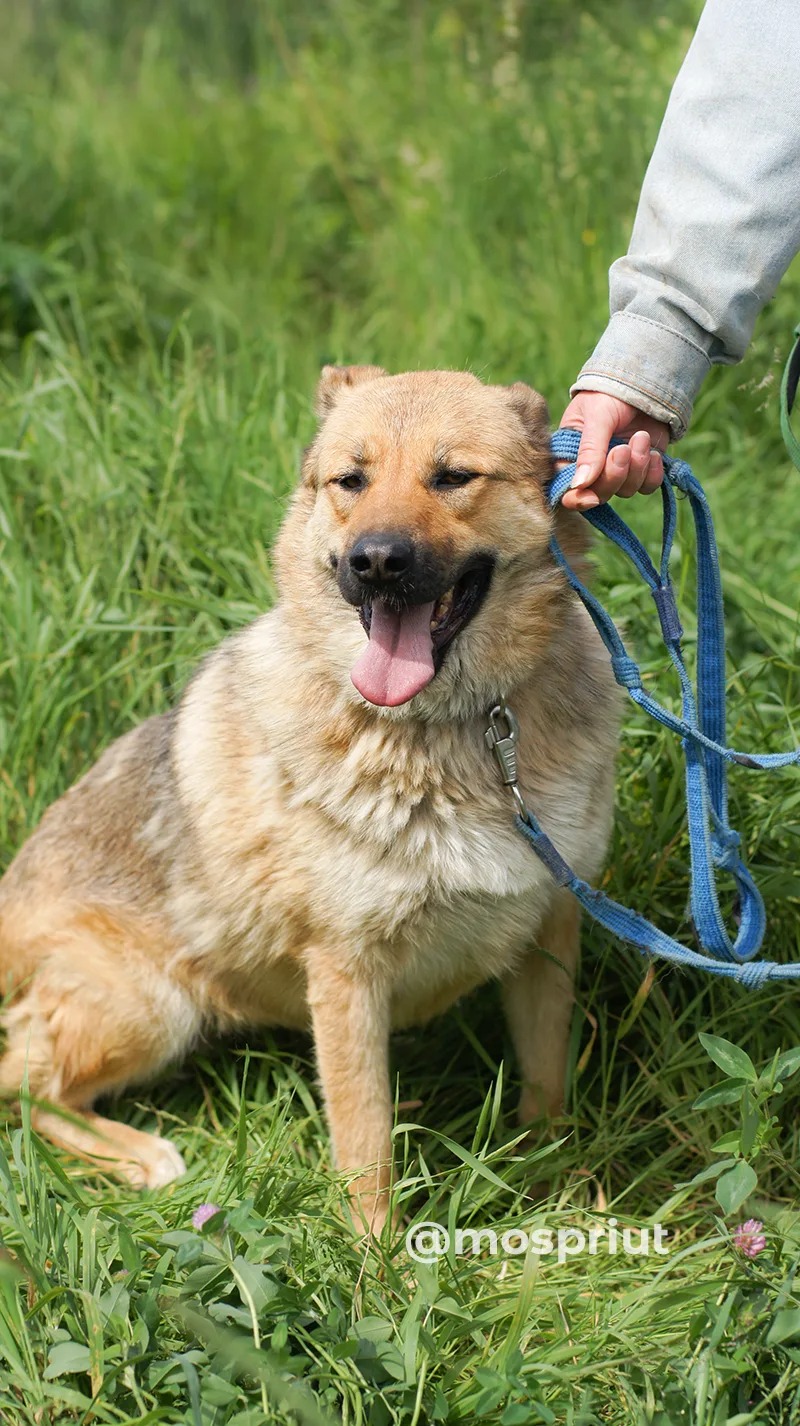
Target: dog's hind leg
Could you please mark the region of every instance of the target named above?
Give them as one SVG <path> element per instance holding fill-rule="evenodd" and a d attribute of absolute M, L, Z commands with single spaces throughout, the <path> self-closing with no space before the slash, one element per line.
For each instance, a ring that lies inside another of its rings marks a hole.
<path fill-rule="evenodd" d="M 185 1174 L 185 1164 L 179 1151 L 168 1139 L 137 1129 L 88 1111 L 75 1115 L 69 1110 L 64 1113 L 37 1108 L 32 1110 L 31 1121 L 35 1130 L 51 1142 L 102 1171 L 123 1179 L 138 1188 L 157 1188 L 169 1183 Z"/>
<path fill-rule="evenodd" d="M 188 993 L 172 979 L 153 955 L 153 929 L 121 919 L 107 908 L 65 908 L 31 977 L 3 1017 L 7 1040 L 0 1066 L 0 1091 L 17 1096 L 25 1080 L 33 1103 L 30 1117 L 37 1132 L 95 1166 L 141 1187 L 157 1187 L 179 1176 L 185 1170 L 180 1154 L 169 1141 L 97 1115 L 90 1110 L 97 1096 L 146 1079 L 189 1048 L 199 1029 L 200 1016 Z"/>
<path fill-rule="evenodd" d="M 537 937 L 537 948 L 532 948 L 523 961 L 503 982 L 504 1007 L 522 1076 L 519 1117 L 522 1124 L 541 1117 L 555 1117 L 563 1111 L 568 1043 L 574 999 L 574 983 L 579 957 L 580 906 L 569 892 L 559 891 Z"/>

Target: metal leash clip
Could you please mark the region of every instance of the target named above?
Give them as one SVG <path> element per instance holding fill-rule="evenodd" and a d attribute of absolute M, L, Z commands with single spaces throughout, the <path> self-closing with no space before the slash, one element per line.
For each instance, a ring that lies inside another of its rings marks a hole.
<path fill-rule="evenodd" d="M 517 744 L 519 736 L 519 726 L 515 715 L 507 704 L 501 703 L 493 708 L 489 715 L 489 725 L 484 735 L 487 746 L 494 756 L 499 766 L 503 783 L 509 788 L 515 800 L 519 815 L 526 820 L 528 816 L 526 805 L 519 789 L 517 773 Z"/>

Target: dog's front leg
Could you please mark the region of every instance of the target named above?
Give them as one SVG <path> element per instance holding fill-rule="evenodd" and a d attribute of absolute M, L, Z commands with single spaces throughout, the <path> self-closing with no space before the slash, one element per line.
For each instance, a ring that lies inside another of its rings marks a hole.
<path fill-rule="evenodd" d="M 504 1005 L 522 1077 L 519 1117 L 523 1124 L 533 1119 L 554 1117 L 563 1112 L 568 1040 L 574 1001 L 574 983 L 579 957 L 580 906 L 569 892 L 559 891 L 537 937 L 538 949 L 532 949 L 515 971 L 503 980 Z"/>
<path fill-rule="evenodd" d="M 387 1217 L 390 1175 L 392 1106 L 388 1062 L 390 1019 L 390 993 L 378 975 L 369 979 L 343 970 L 336 951 L 311 951 L 307 958 L 308 990 L 317 1060 L 337 1168 L 342 1172 L 361 1171 L 349 1189 L 358 1216 L 371 1232 L 379 1233 Z"/>

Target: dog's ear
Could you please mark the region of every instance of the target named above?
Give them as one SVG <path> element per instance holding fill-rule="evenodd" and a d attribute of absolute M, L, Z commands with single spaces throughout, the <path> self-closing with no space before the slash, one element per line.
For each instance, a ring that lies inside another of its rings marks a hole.
<path fill-rule="evenodd" d="M 549 448 L 550 426 L 548 407 L 543 397 L 523 382 L 517 382 L 505 388 L 509 402 L 522 421 L 532 445 L 538 448 L 544 447 Z"/>
<path fill-rule="evenodd" d="M 326 365 L 322 370 L 316 391 L 315 408 L 318 417 L 323 418 L 331 411 L 345 390 L 386 375 L 384 368 L 368 365 L 342 366 Z"/>

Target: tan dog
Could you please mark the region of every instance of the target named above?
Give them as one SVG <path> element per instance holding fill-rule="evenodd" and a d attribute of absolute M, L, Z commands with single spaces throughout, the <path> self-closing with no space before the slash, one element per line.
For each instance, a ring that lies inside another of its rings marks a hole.
<path fill-rule="evenodd" d="M 385 1216 L 392 1108 L 387 1049 L 391 1028 L 425 1021 L 491 978 L 500 977 L 523 1079 L 522 1120 L 560 1110 L 578 943 L 577 904 L 556 886 L 514 826 L 513 805 L 484 742 L 488 710 L 504 696 L 519 717 L 521 788 L 565 858 L 587 879 L 599 873 L 609 836 L 619 701 L 605 650 L 548 552 L 553 522 L 542 489 L 551 471 L 545 403 L 527 386 L 488 387 L 469 374 L 426 372 L 395 376 L 360 367 L 324 369 L 317 394 L 321 422 L 277 546 L 280 603 L 208 656 L 173 712 L 151 719 L 113 743 L 90 772 L 51 808 L 0 884 L 0 989 L 12 992 L 0 1086 L 16 1095 L 27 1071 L 31 1095 L 70 1110 L 67 1119 L 38 1105 L 33 1123 L 53 1141 L 139 1185 L 163 1185 L 184 1170 L 172 1144 L 90 1112 L 96 1097 L 147 1078 L 187 1051 L 207 1028 L 276 1025 L 312 1028 L 337 1166 L 361 1171 L 362 1206 L 377 1225 Z M 573 559 L 580 558 L 584 526 L 579 516 L 561 513 L 558 533 Z"/>

